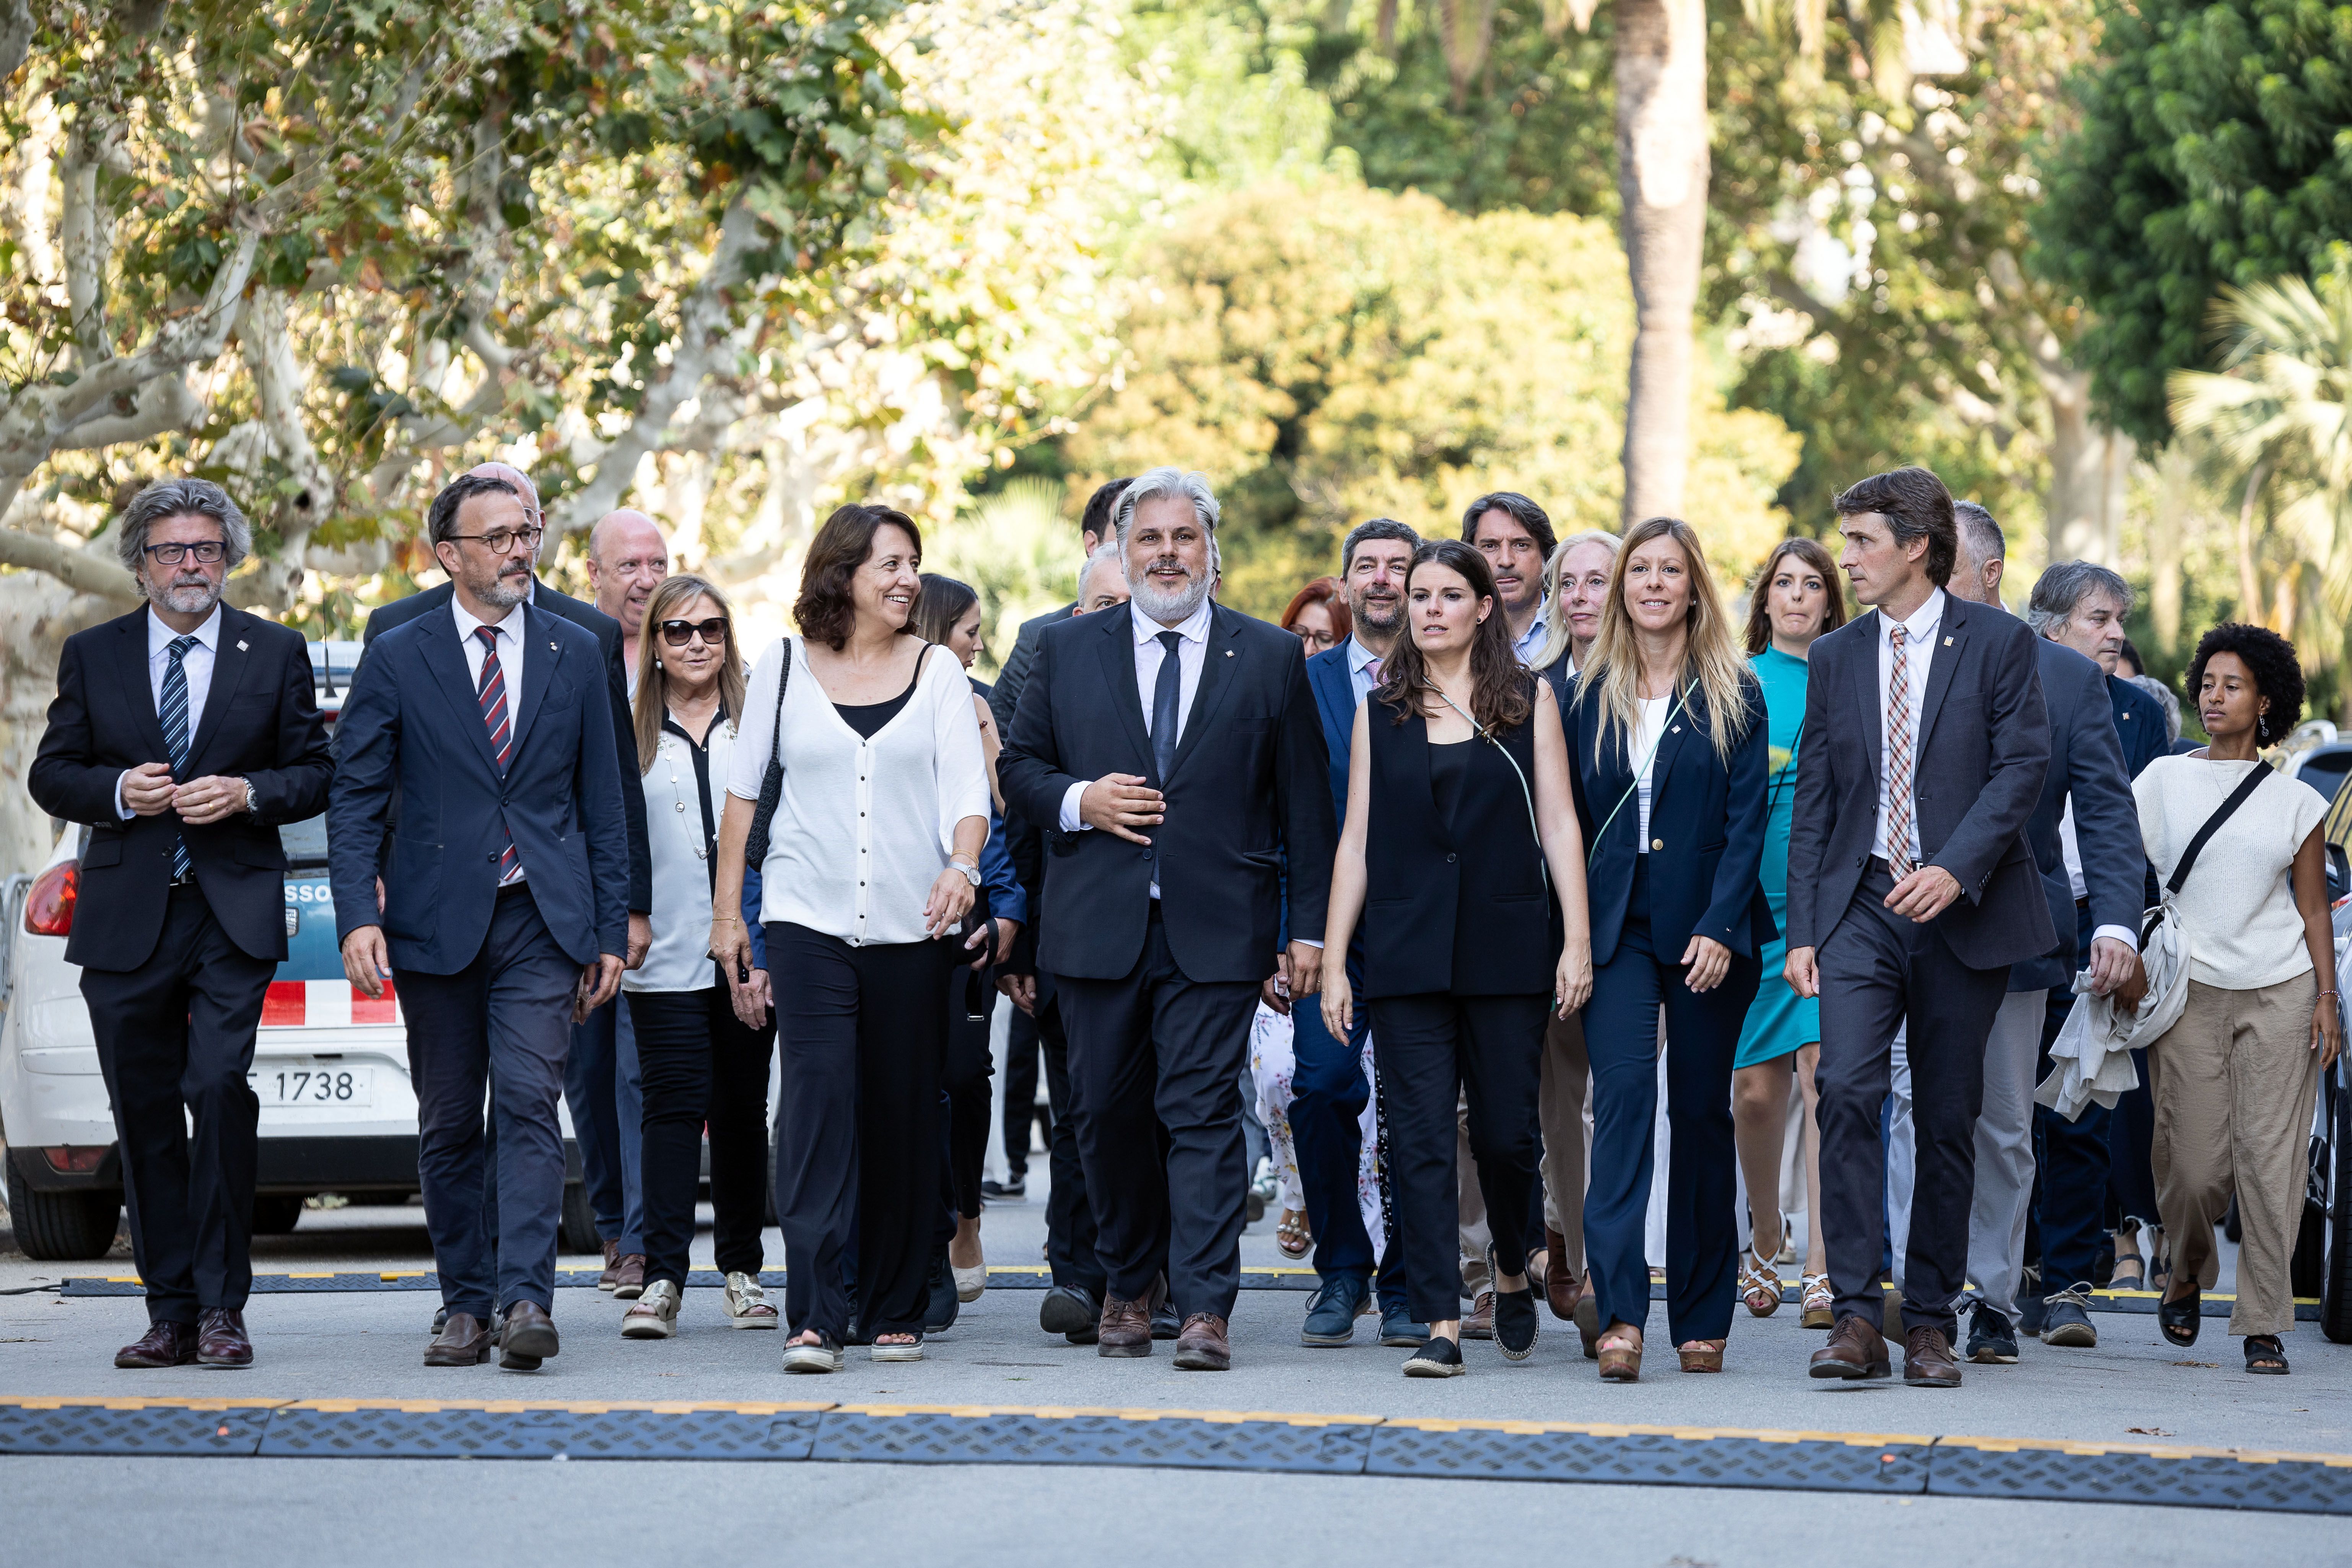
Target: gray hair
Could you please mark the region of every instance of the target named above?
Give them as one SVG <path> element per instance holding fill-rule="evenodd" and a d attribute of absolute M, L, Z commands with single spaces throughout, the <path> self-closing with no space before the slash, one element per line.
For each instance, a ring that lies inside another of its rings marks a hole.
<path fill-rule="evenodd" d="M 2111 568 L 2080 560 L 2052 564 L 2036 582 L 2025 615 L 2035 634 L 2046 637 L 2057 626 L 2070 619 L 2084 597 L 2095 592 L 2105 594 L 2118 604 L 2119 614 L 2127 616 L 2134 605 L 2134 592 L 2126 579 Z"/>
<path fill-rule="evenodd" d="M 152 525 L 175 516 L 194 515 L 212 519 L 220 524 L 225 542 L 225 569 L 233 572 L 251 552 L 251 530 L 244 514 L 220 486 L 205 479 L 190 478 L 155 481 L 141 490 L 126 509 L 115 543 L 120 561 L 135 576 L 140 576 L 145 558 L 144 551 Z"/>
<path fill-rule="evenodd" d="M 1360 543 L 1371 541 L 1386 541 L 1404 542 L 1409 550 L 1417 549 L 1421 540 L 1414 530 L 1399 521 L 1385 517 L 1376 517 L 1359 524 L 1345 536 L 1342 551 L 1342 577 L 1346 575 L 1351 565 L 1353 552 Z"/>
<path fill-rule="evenodd" d="M 1979 563 L 1997 560 L 2006 561 L 2006 541 L 2004 531 L 1987 509 L 1975 501 L 1956 501 L 1954 505 L 1955 521 L 1966 542 L 1969 555 Z"/>
<path fill-rule="evenodd" d="M 1119 496 L 1113 512 L 1112 522 L 1116 537 L 1123 548 L 1137 508 L 1144 501 L 1158 499 L 1181 499 L 1189 501 L 1199 522 L 1211 537 L 1213 566 L 1214 533 L 1221 517 L 1221 509 L 1205 475 L 1163 466 L 1151 468 L 1135 479 Z"/>

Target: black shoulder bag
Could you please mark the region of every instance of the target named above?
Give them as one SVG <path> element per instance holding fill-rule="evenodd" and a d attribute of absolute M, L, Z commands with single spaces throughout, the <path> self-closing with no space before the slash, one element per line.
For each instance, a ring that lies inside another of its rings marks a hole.
<path fill-rule="evenodd" d="M 2258 762 L 2233 793 L 2209 816 L 2188 845 L 2163 889 L 2167 900 L 2177 898 L 2203 847 L 2237 810 L 2246 802 L 2273 771 L 2267 763 Z M 2143 949 L 2162 913 L 2162 906 L 2146 912 L 2140 940 Z"/>
<path fill-rule="evenodd" d="M 782 639 L 782 659 L 770 753 L 747 840 L 747 865 L 762 866 L 768 856 L 772 818 L 780 803 L 783 779 L 780 749 L 782 709 L 792 670 L 793 655 L 790 637 Z"/>

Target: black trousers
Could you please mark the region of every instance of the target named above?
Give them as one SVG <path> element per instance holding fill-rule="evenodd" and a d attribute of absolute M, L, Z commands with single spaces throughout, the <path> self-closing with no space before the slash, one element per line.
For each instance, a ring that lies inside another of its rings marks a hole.
<path fill-rule="evenodd" d="M 1117 981 L 1057 976 L 1059 1007 L 1069 1037 L 1068 1063 L 1076 1139 L 1110 1294 L 1125 1300 L 1145 1300 L 1164 1259 L 1172 1304 L 1181 1317 L 1210 1312 L 1229 1319 L 1235 1298 L 1248 1176 L 1240 1088 L 1257 986 L 1250 982 L 1193 982 L 1174 963 L 1155 900 L 1136 969 Z M 1159 1134 L 1164 1126 L 1167 1150 L 1163 1166 Z"/>
<path fill-rule="evenodd" d="M 643 1089 L 642 1158 L 647 1281 L 667 1279 L 683 1289 L 687 1279 L 704 1131 L 708 1128 L 716 1266 L 720 1273 L 760 1274 L 768 1145 L 766 1108 L 773 1029 L 753 1030 L 737 1018 L 724 982 L 694 992 L 631 992 L 625 995 L 637 1041 Z"/>
<path fill-rule="evenodd" d="M 80 979 L 122 1153 L 125 1198 L 136 1263 L 152 1321 L 194 1324 L 202 1308 L 244 1309 L 251 1287 L 250 1246 L 259 1104 L 247 1081 L 265 994 L 277 964 L 247 955 L 226 935 L 197 887 L 173 888 L 155 948 L 140 968 L 129 971 L 83 970 Z"/>
<path fill-rule="evenodd" d="M 1098 1250 L 1098 1235 L 1090 1204 L 1071 1110 L 1067 1037 L 1057 1004 L 1058 991 L 1053 975 L 1039 973 L 1034 1019 L 1052 1113 L 1048 1140 L 1050 1184 L 1047 1199 L 1047 1258 L 1055 1285 L 1084 1289 L 1099 1302 L 1107 1290 L 1108 1276 Z"/>
<path fill-rule="evenodd" d="M 1039 1118 L 1035 1101 L 1044 1044 L 1040 1018 L 1016 1009 L 1009 1024 L 1003 1104 L 1001 1116 L 1007 1181 L 1024 1181 L 1034 1130 Z M 1042 991 L 1049 977 L 1040 974 L 1037 978 Z M 1057 1101 L 1052 1115 L 1062 1114 Z M 1050 1125 L 1047 1130 L 1049 1148 L 1052 1139 Z M 1037 1011 L 1045 1011 L 1041 998 Z"/>
<path fill-rule="evenodd" d="M 945 978 L 954 944 L 937 942 L 857 946 L 790 922 L 768 922 L 767 946 L 779 1015 L 783 1085 L 776 1132 L 776 1211 L 787 1254 L 786 1321 L 791 1333 L 813 1330 L 839 1340 L 845 1335 L 849 1317 L 845 1266 L 854 1230 L 862 1328 L 874 1334 L 921 1333 L 928 1304 L 928 1272 L 940 1194 L 940 1091 L 946 1053 Z"/>
<path fill-rule="evenodd" d="M 1369 1004 L 1371 1035 L 1386 1118 L 1409 1304 L 1415 1319 L 1423 1323 L 1461 1318 L 1456 1104 L 1466 1099 L 1468 1135 L 1500 1273 L 1524 1274 L 1530 1247 L 1540 1245 L 1540 1232 L 1528 1228 L 1539 1188 L 1538 1080 L 1548 995 L 1462 996 L 1436 994 L 1375 999 Z"/>
<path fill-rule="evenodd" d="M 1974 1131 L 1982 1103 L 1986 1041 L 2008 987 L 2008 965 L 1979 971 L 1961 963 L 1929 924 L 1914 923 L 1884 907 L 1893 883 L 1883 862 L 1873 859 L 1846 910 L 1818 952 L 1822 1038 L 1818 1077 L 1823 1229 L 1836 1316 L 1860 1315 L 1875 1327 L 1883 1312 L 1879 1272 L 1887 1244 L 1882 1111 L 1889 1090 L 1892 1037 L 1906 1026 L 1913 1083 L 1916 1175 L 1905 1270 L 1904 1326 L 1957 1331 L 1954 1301 L 1965 1286 L 1974 1166 Z"/>
<path fill-rule="evenodd" d="M 992 1103 L 991 1082 L 993 1073 L 989 1039 L 997 1000 L 992 966 L 975 973 L 964 963 L 954 963 L 948 973 L 945 1002 L 948 1034 L 946 1084 L 948 1118 L 947 1206 L 952 1215 L 976 1219 L 982 1210 L 981 1191 Z"/>

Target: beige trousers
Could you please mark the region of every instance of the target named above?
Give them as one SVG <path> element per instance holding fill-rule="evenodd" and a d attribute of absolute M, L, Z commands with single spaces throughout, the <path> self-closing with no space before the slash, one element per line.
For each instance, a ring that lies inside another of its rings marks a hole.
<path fill-rule="evenodd" d="M 1580 1012 L 1564 1020 L 1554 1015 L 1549 1017 L 1541 1062 L 1539 1117 L 1543 1145 L 1542 1169 L 1545 1225 L 1564 1237 L 1564 1256 L 1550 1260 L 1553 1268 L 1568 1267 L 1581 1274 L 1583 1264 L 1582 1211 L 1587 1183 L 1590 1145 L 1586 1107 L 1590 1068 Z"/>
<path fill-rule="evenodd" d="M 2318 1079 L 2318 1056 L 2309 1046 L 2316 979 L 2307 973 L 2260 989 L 2227 990 L 2190 981 L 2183 1016 L 2147 1051 L 2154 1105 L 2153 1172 L 2176 1278 L 2193 1279 L 2200 1290 L 2211 1289 L 2219 1277 L 2215 1229 L 2235 1191 L 2242 1226 L 2231 1335 L 2278 1335 L 2295 1327 L 2289 1265 L 2303 1210 L 2308 1137 Z"/>

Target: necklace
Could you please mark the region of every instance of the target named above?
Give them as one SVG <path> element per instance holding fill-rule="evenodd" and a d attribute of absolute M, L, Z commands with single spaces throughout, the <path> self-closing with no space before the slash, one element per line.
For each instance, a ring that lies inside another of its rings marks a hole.
<path fill-rule="evenodd" d="M 667 766 L 673 793 L 675 811 L 682 816 L 688 810 L 678 769 L 678 753 L 680 747 L 688 743 L 676 734 L 662 735 L 659 755 Z M 681 828 L 689 828 L 689 846 L 698 860 L 709 861 L 710 847 L 703 837 L 690 833 L 689 825 L 682 822 Z M 730 742 L 733 736 L 732 721 L 721 719 L 714 721 L 712 730 L 724 725 Z M 706 746 L 712 731 L 706 731 Z"/>

